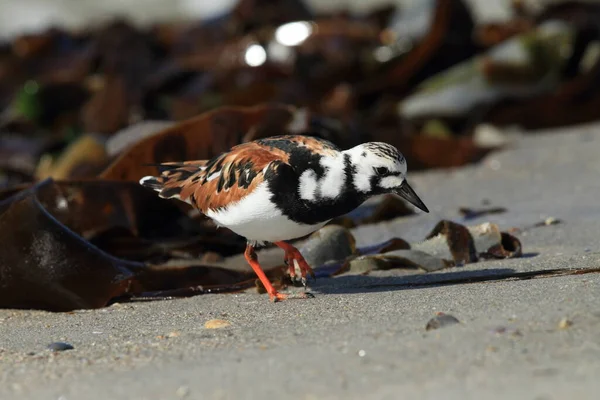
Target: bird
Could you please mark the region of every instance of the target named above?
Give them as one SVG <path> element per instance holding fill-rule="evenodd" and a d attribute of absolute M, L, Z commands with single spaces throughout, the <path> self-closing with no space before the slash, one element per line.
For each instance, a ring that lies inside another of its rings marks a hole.
<path fill-rule="evenodd" d="M 218 226 L 227 228 L 246 239 L 245 258 L 274 302 L 296 297 L 308 298 L 315 296 L 308 292 L 297 295 L 281 293 L 274 288 L 261 267 L 255 249 L 270 243 L 282 249 L 291 279 L 296 281 L 296 267 L 300 272 L 300 278 L 305 288 L 307 275 L 314 277 L 314 273 L 298 249 L 288 242 L 307 236 L 321 228 L 334 218 L 349 213 L 371 197 L 383 194 L 396 194 L 427 214 L 428 209 L 406 180 L 407 166 L 405 157 L 393 145 L 383 142 L 364 142 L 344 151 L 326 139 L 304 134 L 283 134 L 241 143 L 210 159 L 162 163 L 156 164 L 159 170 L 158 176 L 145 176 L 138 181 L 140 185 L 158 192 L 158 196 L 165 199 L 176 199 L 187 203 L 212 220 Z"/>

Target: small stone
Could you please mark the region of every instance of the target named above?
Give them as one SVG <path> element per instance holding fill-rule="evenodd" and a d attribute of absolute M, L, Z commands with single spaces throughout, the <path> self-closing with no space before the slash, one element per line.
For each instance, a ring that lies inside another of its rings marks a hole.
<path fill-rule="evenodd" d="M 520 330 L 513 328 L 502 326 L 498 326 L 491 331 L 491 333 L 498 335 L 502 335 L 507 334 L 515 337 L 519 337 L 523 336 L 523 335 Z"/>
<path fill-rule="evenodd" d="M 179 337 L 180 336 L 180 332 L 176 331 L 174 331 L 169 333 L 165 336 L 168 338 L 170 338 Z"/>
<path fill-rule="evenodd" d="M 544 224 L 548 226 L 550 225 L 554 225 L 560 223 L 560 220 L 557 219 L 553 217 L 549 217 L 545 219 Z"/>
<path fill-rule="evenodd" d="M 358 351 L 358 356 L 360 357 L 364 357 L 366 355 L 366 351 L 361 349 L 361 350 Z"/>
<path fill-rule="evenodd" d="M 213 319 L 208 321 L 203 326 L 207 329 L 218 329 L 227 327 L 231 325 L 231 323 L 225 320 L 217 319 Z"/>
<path fill-rule="evenodd" d="M 566 318 L 564 318 L 560 320 L 558 326 L 559 329 L 566 329 L 573 325 L 573 322 L 570 320 Z"/>
<path fill-rule="evenodd" d="M 427 331 L 444 327 L 460 323 L 458 319 L 451 315 L 439 312 L 435 317 L 428 321 L 425 329 Z"/>
<path fill-rule="evenodd" d="M 187 397 L 189 395 L 190 391 L 189 387 L 185 386 L 180 386 L 176 391 L 176 395 L 181 398 Z"/>
<path fill-rule="evenodd" d="M 52 342 L 54 343 L 50 343 L 47 347 L 47 349 L 53 352 L 58 352 L 75 349 L 72 345 L 64 342 Z"/>

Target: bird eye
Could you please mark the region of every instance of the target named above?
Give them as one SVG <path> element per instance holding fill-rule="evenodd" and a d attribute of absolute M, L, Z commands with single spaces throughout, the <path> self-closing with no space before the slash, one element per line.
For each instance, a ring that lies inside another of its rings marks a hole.
<path fill-rule="evenodd" d="M 375 167 L 374 169 L 377 175 L 381 176 L 387 174 L 389 172 L 387 168 L 385 167 Z"/>

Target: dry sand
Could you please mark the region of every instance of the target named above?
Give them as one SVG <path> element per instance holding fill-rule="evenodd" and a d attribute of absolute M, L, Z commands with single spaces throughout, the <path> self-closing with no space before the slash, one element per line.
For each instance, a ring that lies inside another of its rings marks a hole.
<path fill-rule="evenodd" d="M 479 206 L 484 199 L 509 209 L 507 213 L 484 217 L 468 223 L 495 222 L 503 229 L 527 226 L 553 216 L 565 223 L 532 229 L 519 235 L 527 255 L 519 259 L 484 262 L 427 275 L 403 276 L 395 272 L 321 280 L 312 286 L 316 298 L 274 304 L 255 292 L 232 295 L 208 295 L 165 301 L 117 304 L 105 309 L 61 314 L 32 311 L 0 310 L 0 399 L 246 399 L 263 398 L 310 399 L 366 398 L 381 399 L 417 398 L 472 399 L 595 399 L 600 388 L 600 274 L 544 275 L 532 280 L 504 279 L 508 273 L 556 269 L 593 268 L 600 266 L 600 206 L 600 125 L 590 125 L 567 130 L 526 136 L 509 149 L 491 155 L 479 165 L 454 170 L 411 174 L 411 183 L 433 212 L 356 230 L 359 243 L 399 236 L 412 241 L 421 239 L 441 217 L 464 223 L 458 213 L 458 206 Z M 426 322 L 439 311 L 454 315 L 461 323 L 426 332 Z M 75 349 L 53 354 L 44 348 L 55 340 L 69 342 Z M 224 319 L 232 325 L 218 329 L 206 329 L 203 324 L 212 319 Z M 466 283 L 467 278 L 481 275 L 499 278 L 488 282 Z M 448 278 L 465 278 L 465 283 L 444 284 Z"/>

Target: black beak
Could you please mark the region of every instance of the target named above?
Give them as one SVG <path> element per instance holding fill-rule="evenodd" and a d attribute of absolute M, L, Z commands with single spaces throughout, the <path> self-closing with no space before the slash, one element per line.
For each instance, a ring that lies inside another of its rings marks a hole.
<path fill-rule="evenodd" d="M 418 208 L 427 213 L 429 213 L 428 209 L 421 199 L 418 196 L 407 182 L 406 179 L 400 187 L 396 188 L 395 191 L 396 194 Z"/>

